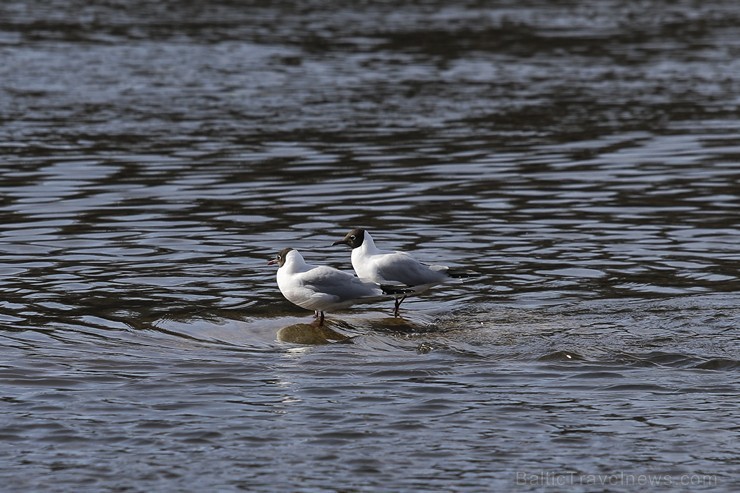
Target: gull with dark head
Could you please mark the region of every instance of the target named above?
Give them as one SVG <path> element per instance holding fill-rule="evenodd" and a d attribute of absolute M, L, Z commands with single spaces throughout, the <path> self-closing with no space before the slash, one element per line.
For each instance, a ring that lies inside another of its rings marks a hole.
<path fill-rule="evenodd" d="M 376 246 L 369 232 L 363 229 L 353 229 L 341 240 L 334 242 L 333 245 L 345 244 L 352 248 L 351 259 L 355 273 L 362 279 L 381 284 L 393 284 L 406 286 L 410 289 L 411 293 L 400 293 L 396 295 L 394 315 L 398 317 L 400 305 L 405 299 L 408 294 L 420 294 L 437 285 L 453 279 L 473 276 L 477 274 L 469 270 L 439 265 L 427 265 L 417 260 L 407 253 L 398 251 L 393 252 L 380 250 Z"/>
<path fill-rule="evenodd" d="M 314 310 L 320 326 L 324 323 L 324 311 L 333 311 L 347 308 L 357 303 L 367 303 L 388 299 L 403 292 L 404 289 L 394 286 L 383 286 L 366 280 L 362 280 L 349 273 L 327 266 L 317 266 L 308 264 L 298 251 L 291 248 L 285 248 L 278 253 L 276 257 L 268 262 L 269 265 L 278 264 L 277 279 L 278 287 L 286 299 L 292 303 L 308 310 Z"/>

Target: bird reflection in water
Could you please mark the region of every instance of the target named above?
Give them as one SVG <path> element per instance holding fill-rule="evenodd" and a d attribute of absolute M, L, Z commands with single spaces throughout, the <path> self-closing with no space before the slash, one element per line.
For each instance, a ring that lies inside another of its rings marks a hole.
<path fill-rule="evenodd" d="M 339 342 L 344 343 L 351 343 L 351 337 L 340 333 L 324 325 L 298 323 L 281 328 L 277 333 L 277 340 L 281 342 L 296 344 L 317 345 L 335 343 Z"/>

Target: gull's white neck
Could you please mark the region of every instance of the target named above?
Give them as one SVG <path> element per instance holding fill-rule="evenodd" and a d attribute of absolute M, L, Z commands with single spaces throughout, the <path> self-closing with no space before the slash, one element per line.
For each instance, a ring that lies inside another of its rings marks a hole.
<path fill-rule="evenodd" d="M 374 255 L 382 252 L 375 246 L 375 245 L 373 240 L 369 233 L 365 230 L 364 235 L 363 243 L 355 250 L 359 250 L 361 255 L 365 256 Z"/>
<path fill-rule="evenodd" d="M 284 265 L 279 269 L 287 273 L 291 273 L 302 272 L 310 269 L 310 267 L 305 261 L 301 254 L 298 251 L 292 250 L 287 253 Z"/>
<path fill-rule="evenodd" d="M 372 263 L 369 258 L 382 253 L 375 245 L 372 238 L 369 233 L 365 232 L 362 244 L 358 247 L 353 249 L 351 255 L 351 259 L 352 265 L 358 277 L 376 282 L 381 282 L 383 281 L 376 273 L 372 267 Z"/>

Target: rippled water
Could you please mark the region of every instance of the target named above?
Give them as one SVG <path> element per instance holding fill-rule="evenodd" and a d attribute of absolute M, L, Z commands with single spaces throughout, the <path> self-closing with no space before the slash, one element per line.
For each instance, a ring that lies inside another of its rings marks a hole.
<path fill-rule="evenodd" d="M 2 484 L 9 491 L 559 491 L 644 491 L 643 479 L 665 491 L 737 490 L 740 266 L 740 56 L 739 13 L 734 2 L 601 2 L 401 2 L 340 7 L 327 2 L 29 2 L 11 1 L 0 4 L 0 399 Z M 481 276 L 404 302 L 403 318 L 392 319 L 390 302 L 329 314 L 326 332 L 310 327 L 311 314 L 283 300 L 266 260 L 286 245 L 300 250 L 309 261 L 351 270 L 348 250 L 329 245 L 355 226 L 368 227 L 381 248 L 410 250 L 424 260 L 475 268 Z"/>

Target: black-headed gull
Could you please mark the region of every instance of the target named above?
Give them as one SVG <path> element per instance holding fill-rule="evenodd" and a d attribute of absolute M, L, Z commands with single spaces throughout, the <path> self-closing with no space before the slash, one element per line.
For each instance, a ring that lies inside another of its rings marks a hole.
<path fill-rule="evenodd" d="M 324 311 L 332 311 L 347 308 L 357 303 L 367 303 L 387 299 L 410 290 L 393 286 L 383 286 L 366 280 L 362 280 L 349 273 L 327 266 L 318 266 L 307 264 L 299 252 L 291 248 L 285 248 L 278 253 L 275 259 L 269 260 L 268 265 L 278 264 L 277 279 L 278 286 L 281 292 L 287 300 L 305 309 L 314 310 L 320 326 L 324 323 Z"/>
<path fill-rule="evenodd" d="M 423 293 L 434 286 L 456 278 L 470 277 L 477 274 L 469 270 L 439 265 L 428 265 L 420 262 L 407 253 L 398 251 L 392 252 L 380 250 L 375 245 L 370 233 L 363 229 L 353 229 L 341 240 L 334 242 L 333 245 L 346 244 L 352 248 L 351 261 L 356 274 L 362 279 L 380 284 L 401 284 L 411 288 L 411 294 Z M 394 315 L 399 316 L 399 307 L 409 293 L 404 293 L 396 295 Z"/>

